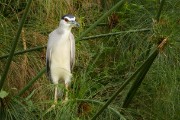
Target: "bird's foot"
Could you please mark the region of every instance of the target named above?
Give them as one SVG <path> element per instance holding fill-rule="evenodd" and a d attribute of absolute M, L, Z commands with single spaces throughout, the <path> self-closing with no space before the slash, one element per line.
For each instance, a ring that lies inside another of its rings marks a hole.
<path fill-rule="evenodd" d="M 66 104 L 68 102 L 68 98 L 65 98 L 62 102 L 62 104 Z"/>
<path fill-rule="evenodd" d="M 53 108 L 54 110 L 57 104 L 57 100 L 55 100 L 52 106 L 47 110 L 48 112 L 52 110 Z"/>
<path fill-rule="evenodd" d="M 57 100 L 55 100 L 53 105 L 57 105 Z"/>
<path fill-rule="evenodd" d="M 53 108 L 51 109 L 55 108 L 56 104 L 54 104 L 49 108 Z"/>
<path fill-rule="evenodd" d="M 54 103 L 50 108 L 46 110 L 45 114 L 53 110 L 53 108 L 54 110 L 57 103 L 56 104 Z"/>

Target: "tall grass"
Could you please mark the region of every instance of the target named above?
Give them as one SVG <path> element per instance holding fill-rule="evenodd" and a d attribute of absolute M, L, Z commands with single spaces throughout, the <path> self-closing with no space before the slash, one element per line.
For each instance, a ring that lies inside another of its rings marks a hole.
<path fill-rule="evenodd" d="M 126 1 L 122 7 L 118 7 L 113 13 L 101 19 L 98 24 L 91 28 L 86 34 L 82 35 L 83 31 L 85 31 L 119 1 L 105 0 L 100 0 L 95 1 L 91 0 L 83 1 L 75 0 L 69 4 L 65 1 L 53 0 L 54 1 L 45 0 L 37 0 L 32 2 L 29 13 L 25 22 L 22 33 L 15 52 L 20 51 L 17 55 L 13 57 L 6 81 L 2 89 L 10 94 L 4 98 L 0 98 L 0 114 L 5 119 L 45 119 L 49 120 L 54 119 L 72 119 L 76 120 L 91 119 L 97 112 L 110 98 L 119 88 L 137 69 L 147 58 L 152 51 L 163 39 L 167 38 L 167 45 L 162 49 L 146 75 L 136 93 L 127 108 L 122 108 L 123 103 L 130 88 L 133 83 L 128 84 L 126 87 L 98 117 L 99 120 L 120 119 L 127 119 L 164 120 L 179 119 L 180 110 L 179 81 L 180 77 L 179 72 L 180 63 L 179 46 L 179 18 L 180 2 L 177 0 L 174 1 L 166 0 L 161 11 L 159 2 L 151 0 L 146 0 L 142 1 L 136 0 L 130 2 Z M 72 30 L 76 38 L 83 38 L 76 42 L 76 65 L 73 74 L 73 79 L 69 96 L 70 100 L 67 104 L 63 105 L 59 99 L 57 107 L 46 114 L 46 112 L 53 103 L 53 87 L 50 83 L 44 73 L 39 79 L 37 75 L 42 74 L 42 69 L 45 65 L 45 46 L 50 32 L 58 26 L 60 17 L 67 13 L 71 13 L 77 16 L 77 21 L 81 22 L 81 28 Z M 26 5 L 26 1 L 14 0 L 9 1 L 5 0 L 0 2 L 0 76 L 1 78 L 7 61 L 7 56 L 12 48 L 11 44 L 17 31 L 18 23 L 22 17 Z M 71 9 L 67 9 L 69 5 L 72 5 Z M 153 21 L 159 18 L 159 22 Z M 17 97 L 17 94 L 23 95 Z"/>

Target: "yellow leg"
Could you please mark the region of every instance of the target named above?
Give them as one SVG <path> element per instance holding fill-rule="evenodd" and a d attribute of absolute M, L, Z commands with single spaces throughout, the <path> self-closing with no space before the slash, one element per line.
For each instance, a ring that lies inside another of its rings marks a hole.
<path fill-rule="evenodd" d="M 45 114 L 49 112 L 53 109 L 54 109 L 57 103 L 58 97 L 57 93 L 58 89 L 58 84 L 55 85 L 54 100 L 54 104 L 45 112 Z"/>
<path fill-rule="evenodd" d="M 65 97 L 65 101 L 68 101 L 68 96 L 69 88 L 69 84 L 67 83 L 65 84 L 66 90 Z"/>
<path fill-rule="evenodd" d="M 54 100 L 54 104 L 57 104 L 58 96 L 57 91 L 58 93 L 58 85 L 55 85 L 55 89 Z"/>

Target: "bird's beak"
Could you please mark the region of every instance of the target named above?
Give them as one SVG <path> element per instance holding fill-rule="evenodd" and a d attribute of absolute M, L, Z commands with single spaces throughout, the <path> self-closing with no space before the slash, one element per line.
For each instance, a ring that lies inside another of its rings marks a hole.
<path fill-rule="evenodd" d="M 72 25 L 75 27 L 79 27 L 80 25 L 78 22 L 74 21 L 73 20 Z"/>

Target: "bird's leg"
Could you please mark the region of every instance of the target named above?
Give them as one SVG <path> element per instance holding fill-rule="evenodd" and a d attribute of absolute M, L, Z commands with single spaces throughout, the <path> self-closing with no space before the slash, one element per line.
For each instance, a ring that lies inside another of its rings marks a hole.
<path fill-rule="evenodd" d="M 55 88 L 54 99 L 54 104 L 45 112 L 47 113 L 51 111 L 51 110 L 55 108 L 56 103 L 57 105 L 58 96 L 58 92 L 57 94 L 58 88 L 58 84 L 55 84 Z"/>
<path fill-rule="evenodd" d="M 54 104 L 57 104 L 58 96 L 58 92 L 57 94 L 58 90 L 58 83 L 57 85 L 56 83 L 55 88 L 54 100 Z"/>
<path fill-rule="evenodd" d="M 69 88 L 69 84 L 67 82 L 65 85 L 66 90 L 65 95 L 65 101 L 68 101 L 68 96 Z"/>

